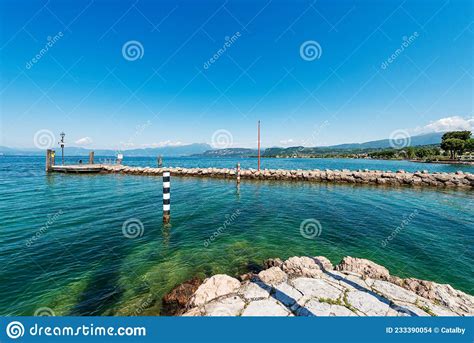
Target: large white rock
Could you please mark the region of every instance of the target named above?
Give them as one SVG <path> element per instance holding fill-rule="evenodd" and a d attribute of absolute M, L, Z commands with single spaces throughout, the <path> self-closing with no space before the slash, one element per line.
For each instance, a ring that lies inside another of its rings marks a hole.
<path fill-rule="evenodd" d="M 414 278 L 403 279 L 403 287 L 404 287 L 429 300 L 437 302 L 460 315 L 474 316 L 474 297 L 456 289 L 447 284 L 439 284 L 434 282 L 416 279 Z"/>
<path fill-rule="evenodd" d="M 418 306 L 422 308 L 425 311 L 435 315 L 436 316 L 458 316 L 458 314 L 452 311 L 445 307 L 437 305 L 427 300 L 422 300 L 418 302 Z"/>
<path fill-rule="evenodd" d="M 309 301 L 303 306 L 297 310 L 297 316 L 357 316 L 354 312 L 343 306 L 339 305 L 330 304 L 314 299 Z"/>
<path fill-rule="evenodd" d="M 272 297 L 276 299 L 286 306 L 290 306 L 297 302 L 302 296 L 302 293 L 298 291 L 298 290 L 286 283 L 283 283 L 279 285 L 274 287 L 274 292 L 272 296 Z"/>
<path fill-rule="evenodd" d="M 414 293 L 396 285 L 386 281 L 374 280 L 373 285 L 372 283 L 372 288 L 385 297 L 391 300 L 397 300 L 411 303 L 415 303 L 419 297 Z"/>
<path fill-rule="evenodd" d="M 388 311 L 387 316 L 430 316 L 430 315 L 415 305 L 410 303 L 396 301 L 392 304 L 391 304 L 389 312 Z"/>
<path fill-rule="evenodd" d="M 194 294 L 190 302 L 191 306 L 200 306 L 204 304 L 209 301 L 221 296 L 229 294 L 235 292 L 240 286 L 240 282 L 236 279 L 226 275 L 222 274 L 217 274 L 205 280 L 199 287 Z"/>
<path fill-rule="evenodd" d="M 245 302 L 241 298 L 237 296 L 231 296 L 226 298 L 222 298 L 212 301 L 205 305 L 204 310 L 206 316 L 238 316 L 241 312 L 245 306 Z"/>
<path fill-rule="evenodd" d="M 271 298 L 263 300 L 259 300 L 250 302 L 243 312 L 241 316 L 289 316 L 291 313 L 283 306 L 275 300 Z"/>
<path fill-rule="evenodd" d="M 201 310 L 197 307 L 193 308 L 181 315 L 184 316 L 202 316 Z"/>
<path fill-rule="evenodd" d="M 341 271 L 345 271 L 349 272 L 356 273 L 364 277 L 369 277 L 375 279 L 389 280 L 390 275 L 388 269 L 369 260 L 347 256 L 343 258 L 339 265 L 336 266 L 336 270 Z"/>
<path fill-rule="evenodd" d="M 242 295 L 244 299 L 249 300 L 256 300 L 268 298 L 270 295 L 271 287 L 263 283 L 259 282 L 257 282 L 247 281 L 241 288 L 238 293 Z"/>
<path fill-rule="evenodd" d="M 347 302 L 351 305 L 356 309 L 368 316 L 385 316 L 389 310 L 389 302 L 385 299 L 374 294 L 362 291 L 350 291 L 347 295 Z"/>
<path fill-rule="evenodd" d="M 283 263 L 282 268 L 286 273 L 292 276 L 296 276 L 315 277 L 319 276 L 321 274 L 321 270 L 320 266 L 323 263 L 319 261 L 318 262 L 314 259 L 306 256 L 300 257 L 295 257 L 290 258 Z"/>
<path fill-rule="evenodd" d="M 278 267 L 271 267 L 271 268 L 261 271 L 258 275 L 259 279 L 263 282 L 270 285 L 276 285 L 283 282 L 287 280 L 288 275 L 284 272 Z"/>
<path fill-rule="evenodd" d="M 341 289 L 358 290 L 370 290 L 370 288 L 366 281 L 361 278 L 357 276 L 336 271 L 332 270 L 322 274 L 321 278 L 325 280 L 332 285 L 336 287 Z"/>
<path fill-rule="evenodd" d="M 326 281 L 322 279 L 317 279 L 301 277 L 302 278 L 297 278 L 292 281 L 293 286 L 300 292 L 305 296 L 309 297 L 326 298 L 337 300 L 341 296 L 342 292 L 341 290 L 330 284 Z"/>

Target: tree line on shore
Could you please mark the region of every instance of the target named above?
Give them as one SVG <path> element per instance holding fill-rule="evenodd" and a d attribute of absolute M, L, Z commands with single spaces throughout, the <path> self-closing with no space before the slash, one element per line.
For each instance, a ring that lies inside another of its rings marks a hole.
<path fill-rule="evenodd" d="M 474 140 L 471 136 L 471 131 L 450 131 L 443 134 L 440 144 L 425 146 L 409 146 L 402 149 L 386 149 L 369 153 L 367 157 L 382 159 L 399 159 L 422 160 L 445 160 L 447 159 L 454 160 L 466 153 L 470 154 L 474 153 Z"/>
<path fill-rule="evenodd" d="M 275 157 L 280 158 L 291 157 L 314 158 L 361 158 L 384 159 L 398 159 L 421 160 L 429 161 L 432 160 L 454 160 L 466 154 L 470 155 L 474 154 L 474 140 L 471 136 L 471 131 L 451 131 L 443 134 L 441 138 L 441 142 L 437 144 L 414 146 L 409 146 L 397 148 L 385 148 L 347 149 L 313 148 L 306 148 L 302 147 L 288 148 L 283 151 L 280 149 L 267 149 L 263 156 L 266 157 Z"/>

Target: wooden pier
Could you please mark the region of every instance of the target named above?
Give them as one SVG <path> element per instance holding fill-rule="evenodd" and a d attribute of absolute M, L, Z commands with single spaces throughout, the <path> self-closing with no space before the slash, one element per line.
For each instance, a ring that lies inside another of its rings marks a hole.
<path fill-rule="evenodd" d="M 50 171 L 52 172 L 73 173 L 99 173 L 104 171 L 104 165 L 100 164 L 79 164 L 75 165 L 54 165 L 50 167 Z"/>
<path fill-rule="evenodd" d="M 64 164 L 60 165 L 55 165 L 55 151 L 49 148 L 46 152 L 46 171 L 49 172 L 75 173 L 97 173 L 104 172 L 106 164 L 94 164 L 94 152 L 89 152 L 89 163 L 85 164 L 65 165 Z"/>

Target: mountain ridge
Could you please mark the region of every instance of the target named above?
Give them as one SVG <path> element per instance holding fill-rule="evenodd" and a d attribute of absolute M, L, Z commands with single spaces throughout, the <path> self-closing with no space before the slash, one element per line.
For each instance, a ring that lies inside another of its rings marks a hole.
<path fill-rule="evenodd" d="M 213 149 L 208 143 L 195 143 L 187 145 L 132 149 L 122 151 L 126 156 L 141 157 L 155 157 L 159 155 L 167 157 L 197 156 L 210 157 L 243 157 L 254 156 L 258 153 L 256 149 L 246 148 L 235 148 Z M 339 152 L 360 151 L 365 151 L 369 149 L 384 149 L 391 148 L 391 139 L 383 139 L 359 143 L 346 143 L 329 146 L 309 147 L 293 146 L 295 147 L 272 147 L 264 149 L 262 156 L 272 156 L 283 153 L 288 154 L 294 151 L 298 151 L 322 153 Z M 434 132 L 410 137 L 408 146 L 419 146 L 440 144 L 442 136 L 445 132 Z M 97 156 L 116 156 L 118 150 L 106 149 L 91 149 L 79 147 L 65 147 L 65 154 L 71 156 L 87 156 L 90 151 L 94 151 Z M 18 149 L 2 146 L 0 146 L 0 152 L 4 155 L 40 155 L 44 154 L 44 150 L 38 149 Z M 55 150 L 60 151 L 59 146 Z"/>

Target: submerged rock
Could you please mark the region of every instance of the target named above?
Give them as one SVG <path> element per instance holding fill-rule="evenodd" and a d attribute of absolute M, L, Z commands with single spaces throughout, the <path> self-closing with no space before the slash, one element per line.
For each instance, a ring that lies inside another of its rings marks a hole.
<path fill-rule="evenodd" d="M 170 292 L 163 297 L 162 304 L 162 309 L 161 314 L 168 316 L 177 315 L 183 313 L 185 309 L 187 304 L 195 292 L 201 284 L 202 280 L 198 278 L 194 278 L 181 284 L 176 287 Z"/>
<path fill-rule="evenodd" d="M 280 258 L 277 258 L 273 259 L 268 259 L 264 261 L 263 265 L 265 269 L 272 267 L 281 267 L 283 263 L 283 262 Z"/>

